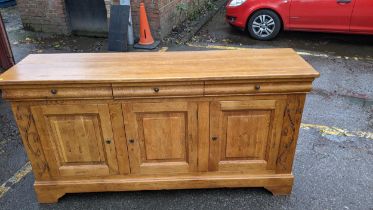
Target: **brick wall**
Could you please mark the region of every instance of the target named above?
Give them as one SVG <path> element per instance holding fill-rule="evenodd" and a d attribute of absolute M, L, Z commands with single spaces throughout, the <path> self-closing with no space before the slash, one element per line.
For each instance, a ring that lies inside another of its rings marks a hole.
<path fill-rule="evenodd" d="M 18 7 L 24 27 L 28 29 L 36 31 L 51 32 L 57 32 L 63 34 L 69 34 L 70 32 L 67 22 L 65 5 L 64 0 L 17 0 Z"/>
<path fill-rule="evenodd" d="M 131 0 L 132 15 L 134 32 L 135 37 L 138 36 L 139 24 L 139 5 L 141 1 L 145 4 L 147 15 L 153 36 L 157 39 L 167 36 L 174 26 L 185 20 L 187 13 L 204 5 L 202 3 L 208 0 Z M 64 0 L 17 0 L 18 7 L 24 27 L 31 30 L 64 34 L 70 34 L 68 15 L 66 13 L 66 8 Z M 119 0 L 104 0 L 107 11 L 108 21 L 110 17 L 110 4 L 119 4 Z M 188 11 L 181 11 L 180 8 L 184 8 L 185 4 Z"/>
<path fill-rule="evenodd" d="M 138 10 L 140 2 L 144 2 L 146 9 L 149 22 L 152 32 L 153 36 L 158 39 L 164 38 L 171 32 L 172 28 L 180 23 L 185 20 L 189 13 L 202 7 L 203 7 L 208 0 L 143 0 L 145 1 L 137 0 L 131 0 L 132 16 L 135 36 L 139 35 L 138 34 L 139 22 Z M 186 10 L 181 11 L 181 8 L 185 8 Z"/>

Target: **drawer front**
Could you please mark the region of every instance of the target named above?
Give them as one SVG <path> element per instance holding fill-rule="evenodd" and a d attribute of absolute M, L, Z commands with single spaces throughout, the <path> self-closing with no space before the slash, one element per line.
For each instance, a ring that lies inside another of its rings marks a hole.
<path fill-rule="evenodd" d="M 183 85 L 160 85 L 154 84 L 156 85 L 146 86 L 113 86 L 113 92 L 114 98 L 126 98 L 147 97 L 151 98 L 156 97 L 172 97 L 195 96 L 203 96 L 203 84 Z"/>
<path fill-rule="evenodd" d="M 271 93 L 280 93 L 303 92 L 309 92 L 312 87 L 312 82 L 289 82 L 267 83 L 263 83 L 257 82 L 259 83 L 235 83 L 213 84 L 205 84 L 205 95 L 243 95 L 250 94 Z"/>
<path fill-rule="evenodd" d="M 50 99 L 73 98 L 80 98 L 111 99 L 112 97 L 112 90 L 110 86 L 106 87 L 53 87 L 31 88 L 27 88 L 5 89 L 3 91 L 3 98 L 13 100 L 21 99 L 19 100 L 30 99 Z"/>

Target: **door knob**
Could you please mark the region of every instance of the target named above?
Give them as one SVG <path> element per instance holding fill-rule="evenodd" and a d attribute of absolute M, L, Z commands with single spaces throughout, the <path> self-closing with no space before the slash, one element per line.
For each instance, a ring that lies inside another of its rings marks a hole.
<path fill-rule="evenodd" d="M 132 143 L 130 144 L 134 143 L 134 140 L 133 139 L 129 139 L 129 143 Z"/>
<path fill-rule="evenodd" d="M 212 137 L 213 142 L 214 141 L 218 140 L 218 137 L 214 136 L 215 137 Z"/>
<path fill-rule="evenodd" d="M 58 90 L 57 92 L 57 89 L 52 89 L 51 92 L 53 95 L 57 94 Z"/>
<path fill-rule="evenodd" d="M 111 140 L 109 139 L 104 142 L 107 144 L 111 144 Z"/>

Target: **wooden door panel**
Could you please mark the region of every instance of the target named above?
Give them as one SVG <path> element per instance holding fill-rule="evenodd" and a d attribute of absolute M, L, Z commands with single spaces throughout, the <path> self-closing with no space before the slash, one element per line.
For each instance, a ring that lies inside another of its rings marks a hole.
<path fill-rule="evenodd" d="M 209 171 L 267 171 L 274 170 L 280 136 L 282 121 L 282 115 L 284 111 L 284 100 L 249 100 L 247 101 L 212 101 L 210 107 L 210 133 L 211 139 L 210 143 L 209 166 Z"/>
<path fill-rule="evenodd" d="M 197 104 L 186 102 L 177 102 L 173 103 L 167 102 L 159 103 L 123 103 L 124 121 L 128 144 L 131 173 L 149 174 L 152 173 L 183 173 L 196 170 L 197 166 Z"/>
<path fill-rule="evenodd" d="M 103 152 L 102 145 L 100 141 L 100 128 L 96 117 L 92 116 L 70 115 L 55 116 L 51 115 L 53 116 L 48 117 L 48 123 L 50 132 L 54 140 L 55 138 L 56 149 L 58 152 L 59 158 L 62 164 L 70 163 L 91 162 L 102 162 L 105 158 Z"/>
<path fill-rule="evenodd" d="M 227 159 L 233 158 L 259 159 L 263 159 L 266 145 L 266 141 L 263 140 L 268 138 L 269 127 L 270 123 L 270 111 L 246 111 L 248 112 L 227 113 L 225 121 L 227 122 L 227 129 L 225 145 L 225 150 L 221 150 L 226 153 L 221 155 Z"/>
<path fill-rule="evenodd" d="M 42 145 L 47 154 L 47 160 L 51 169 L 53 176 L 98 176 L 118 173 L 118 167 L 115 148 L 115 144 L 111 127 L 108 105 L 100 104 L 98 105 L 59 105 L 37 106 L 31 107 L 32 113 L 36 123 L 36 126 L 41 137 Z"/>
<path fill-rule="evenodd" d="M 185 139 L 185 130 L 186 132 L 185 123 L 185 114 L 181 113 L 165 113 L 163 114 L 147 114 L 143 115 L 142 120 L 143 129 L 142 133 L 144 134 L 143 139 L 145 140 L 144 145 L 145 145 L 146 159 L 149 160 L 159 160 L 178 159 L 185 160 L 186 144 Z"/>

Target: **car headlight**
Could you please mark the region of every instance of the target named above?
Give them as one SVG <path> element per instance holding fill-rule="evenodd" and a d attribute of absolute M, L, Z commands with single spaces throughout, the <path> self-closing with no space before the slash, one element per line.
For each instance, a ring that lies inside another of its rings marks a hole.
<path fill-rule="evenodd" d="M 232 6 L 233 7 L 242 5 L 245 1 L 246 3 L 246 0 L 232 0 L 229 4 L 228 6 Z"/>

